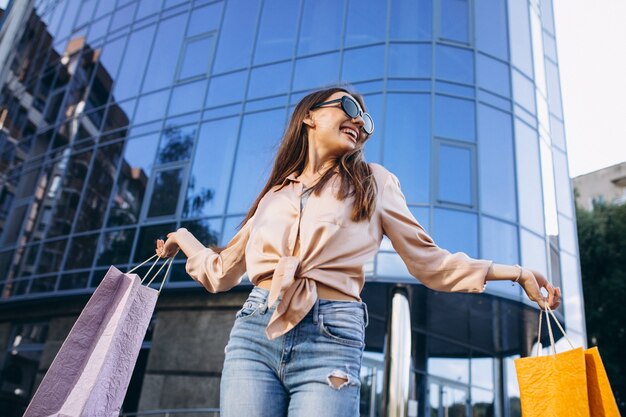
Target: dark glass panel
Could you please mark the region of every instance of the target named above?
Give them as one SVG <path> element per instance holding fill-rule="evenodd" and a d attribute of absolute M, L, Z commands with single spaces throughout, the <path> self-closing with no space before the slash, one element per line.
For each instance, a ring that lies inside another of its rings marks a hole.
<path fill-rule="evenodd" d="M 182 43 L 187 15 L 183 14 L 170 19 L 160 22 L 157 31 L 149 62 L 147 67 L 146 76 L 142 90 L 145 92 L 154 90 L 169 86 L 173 82 L 177 61 L 174 57 L 178 56 Z"/>
<path fill-rule="evenodd" d="M 128 262 L 133 244 L 135 233 L 135 229 L 125 229 L 104 233 L 102 236 L 101 243 L 98 251 L 96 263 L 97 266 L 106 265 L 122 265 Z"/>
<path fill-rule="evenodd" d="M 37 268 L 37 273 L 42 273 L 57 272 L 60 270 L 61 264 L 67 243 L 67 239 L 63 239 L 50 242 L 46 242 L 43 246 L 39 261 Z"/>
<path fill-rule="evenodd" d="M 166 124 L 163 131 L 157 155 L 157 164 L 162 164 L 189 159 L 193 150 L 194 142 L 197 132 L 197 125 L 195 124 L 185 126 L 181 126 Z"/>
<path fill-rule="evenodd" d="M 181 223 L 181 227 L 185 228 L 197 238 L 200 242 L 206 246 L 219 244 L 219 239 L 222 223 L 222 218 L 215 218 L 213 219 L 202 219 L 183 222 Z"/>
<path fill-rule="evenodd" d="M 181 188 L 183 177 L 183 168 L 174 169 L 159 171 L 155 177 L 153 186 L 152 195 L 147 216 L 154 217 L 170 215 L 175 215 L 178 203 L 179 191 Z"/>
<path fill-rule="evenodd" d="M 34 279 L 32 281 L 29 293 L 33 294 L 34 293 L 53 292 L 55 289 L 57 278 L 56 274 L 55 276 L 52 276 Z"/>
<path fill-rule="evenodd" d="M 226 3 L 226 8 L 223 23 L 220 32 L 219 46 L 217 46 L 216 61 L 213 70 L 216 74 L 245 67 L 249 65 L 256 28 L 259 11 L 260 2 L 254 2 L 252 3 L 247 0 L 231 0 Z"/>
<path fill-rule="evenodd" d="M 471 415 L 475 416 L 488 417 L 495 417 L 495 407 L 494 392 L 491 390 L 485 390 L 477 388 L 471 388 L 471 404 L 472 408 Z"/>
<path fill-rule="evenodd" d="M 300 9 L 300 1 L 271 0 L 264 1 L 254 59 L 255 64 L 262 64 L 281 60 L 291 58 L 294 52 L 294 45 L 296 40 L 298 17 Z"/>
<path fill-rule="evenodd" d="M 176 223 L 168 223 L 152 226 L 141 227 L 134 256 L 134 261 L 137 265 L 155 254 L 156 242 L 159 239 L 167 240 L 167 234 L 175 231 Z M 151 261 L 145 265 L 151 265 Z"/>
<path fill-rule="evenodd" d="M 66 290 L 79 289 L 86 288 L 88 283 L 89 277 L 89 272 L 79 272 L 77 273 L 70 273 L 61 275 L 59 286 L 60 291 Z"/>
<path fill-rule="evenodd" d="M 99 235 L 97 233 L 84 236 L 73 237 L 68 251 L 66 263 L 64 269 L 68 270 L 72 269 L 89 268 L 91 266 L 96 250 Z"/>
<path fill-rule="evenodd" d="M 344 20 L 345 0 L 304 0 L 303 18 L 301 25 L 298 49 L 298 56 L 339 49 L 341 40 Z"/>

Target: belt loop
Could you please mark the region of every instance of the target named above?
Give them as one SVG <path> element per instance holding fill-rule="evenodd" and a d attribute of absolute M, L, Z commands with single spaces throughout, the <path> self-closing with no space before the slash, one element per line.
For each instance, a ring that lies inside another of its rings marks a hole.
<path fill-rule="evenodd" d="M 317 298 L 314 305 L 312 309 L 313 323 L 316 324 L 318 323 L 319 305 L 320 300 L 321 299 Z"/>
<path fill-rule="evenodd" d="M 367 327 L 369 323 L 368 308 L 366 303 L 361 301 L 364 312 L 364 319 L 365 327 Z"/>

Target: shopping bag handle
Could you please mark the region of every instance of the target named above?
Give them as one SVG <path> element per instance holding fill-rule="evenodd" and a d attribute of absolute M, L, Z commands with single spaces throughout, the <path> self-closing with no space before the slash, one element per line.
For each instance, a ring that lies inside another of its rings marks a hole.
<path fill-rule="evenodd" d="M 169 273 L 174 259 L 174 257 L 172 257 L 165 261 L 154 275 L 149 281 L 146 286 L 150 286 L 154 280 L 158 275 L 165 265 L 169 265 L 166 271 L 158 291 L 159 295 L 161 291 Z M 158 256 L 158 258 L 154 261 L 152 265 L 141 281 L 141 285 L 145 281 L 156 264 L 162 258 L 156 254 L 144 261 L 127 272 L 127 273 L 131 273 L 138 268 L 142 266 L 149 261 L 154 258 Z"/>
<path fill-rule="evenodd" d="M 572 343 L 568 336 L 551 309 L 546 302 L 545 307 L 546 320 L 550 339 L 553 355 L 556 355 L 556 349 L 552 329 L 550 323 L 550 315 L 552 315 L 553 319 L 572 348 L 573 349 L 575 348 Z M 539 356 L 539 352 L 541 332 L 541 326 L 543 313 L 544 309 L 540 309 L 539 321 L 537 343 L 536 356 Z"/>

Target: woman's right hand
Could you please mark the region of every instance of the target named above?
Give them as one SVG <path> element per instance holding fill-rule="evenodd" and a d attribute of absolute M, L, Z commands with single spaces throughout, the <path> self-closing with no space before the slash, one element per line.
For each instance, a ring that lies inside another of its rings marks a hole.
<path fill-rule="evenodd" d="M 163 241 L 162 239 L 157 239 L 156 253 L 159 257 L 164 258 L 170 258 L 176 256 L 179 250 L 179 246 L 176 240 L 176 232 L 172 232 L 167 235 L 167 241 Z"/>

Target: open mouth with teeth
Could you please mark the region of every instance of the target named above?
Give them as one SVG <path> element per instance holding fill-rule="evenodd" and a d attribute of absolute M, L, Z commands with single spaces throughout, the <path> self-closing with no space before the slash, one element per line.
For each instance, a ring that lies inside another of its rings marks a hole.
<path fill-rule="evenodd" d="M 339 130 L 343 133 L 349 136 L 351 140 L 352 140 L 356 143 L 358 139 L 358 133 L 355 129 L 348 127 L 343 127 Z"/>

